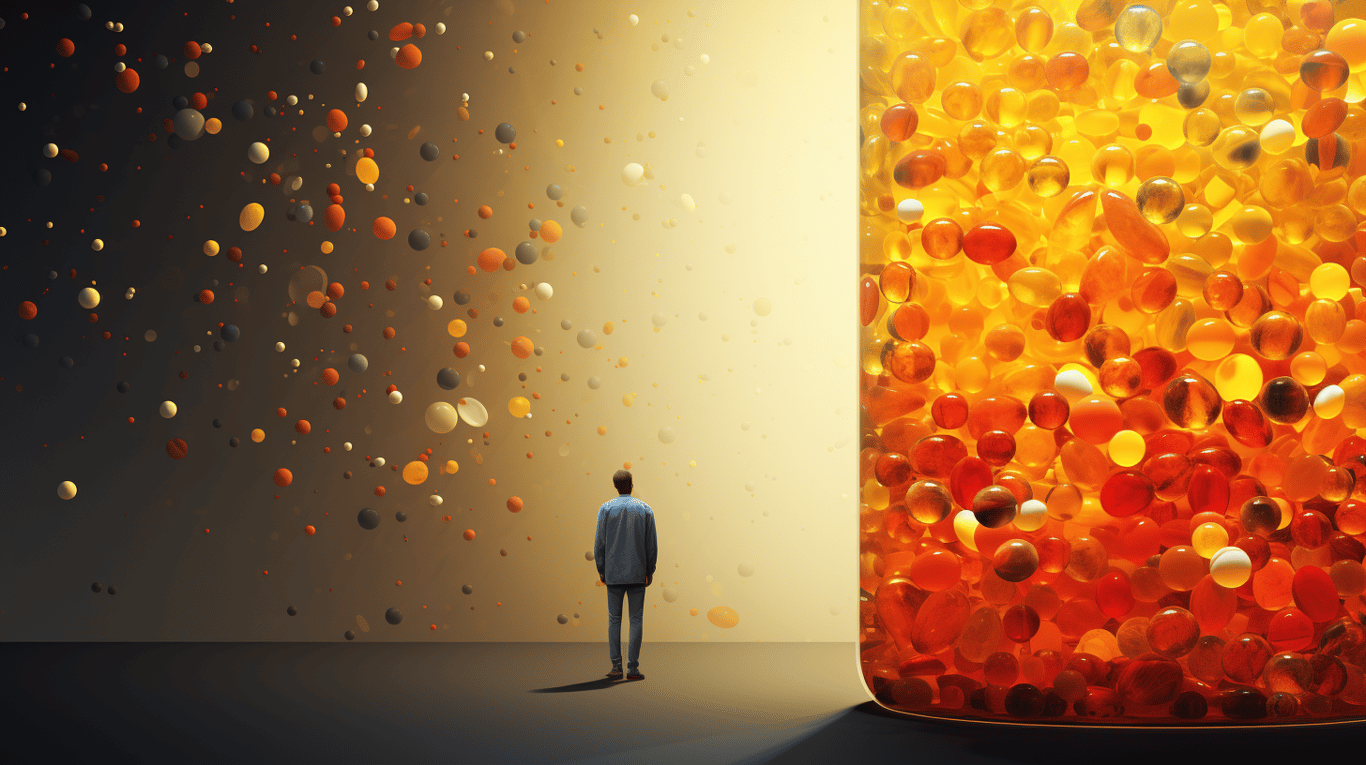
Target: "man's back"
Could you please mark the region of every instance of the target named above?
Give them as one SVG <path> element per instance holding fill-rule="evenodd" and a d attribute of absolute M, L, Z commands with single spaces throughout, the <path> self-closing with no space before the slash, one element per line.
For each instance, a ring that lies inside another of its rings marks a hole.
<path fill-rule="evenodd" d="M 600 506 L 598 514 L 594 555 L 599 574 L 605 584 L 643 584 L 653 576 L 657 559 L 657 537 L 653 513 L 649 505 L 627 494 L 621 494 Z"/>

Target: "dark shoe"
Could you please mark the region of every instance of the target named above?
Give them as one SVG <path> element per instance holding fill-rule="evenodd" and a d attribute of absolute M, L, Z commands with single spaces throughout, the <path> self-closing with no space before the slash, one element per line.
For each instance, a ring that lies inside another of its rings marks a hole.
<path fill-rule="evenodd" d="M 612 679 L 618 679 L 622 678 L 623 674 L 622 670 L 619 668 L 615 668 L 608 673 L 607 673 L 606 677 Z"/>
<path fill-rule="evenodd" d="M 641 680 L 646 679 L 644 675 L 637 672 L 633 672 L 627 675 L 627 680 Z"/>

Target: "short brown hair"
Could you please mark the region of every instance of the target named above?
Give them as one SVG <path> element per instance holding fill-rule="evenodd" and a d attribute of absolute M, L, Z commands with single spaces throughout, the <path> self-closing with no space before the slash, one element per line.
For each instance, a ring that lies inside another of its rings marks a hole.
<path fill-rule="evenodd" d="M 633 488 L 633 482 L 632 475 L 628 470 L 620 469 L 615 472 L 612 478 L 614 484 L 619 493 L 624 494 L 630 494 Z"/>

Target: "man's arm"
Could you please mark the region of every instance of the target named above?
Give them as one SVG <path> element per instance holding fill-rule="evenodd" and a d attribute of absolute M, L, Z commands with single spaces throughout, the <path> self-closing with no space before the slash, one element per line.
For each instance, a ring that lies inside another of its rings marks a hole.
<path fill-rule="evenodd" d="M 647 558 L 646 562 L 647 574 L 647 579 L 651 579 L 656 568 L 657 558 L 657 538 L 654 514 L 651 512 L 649 516 L 649 526 L 646 547 Z"/>
<path fill-rule="evenodd" d="M 606 545 L 605 528 L 603 522 L 603 512 L 600 507 L 595 534 L 594 556 L 595 562 L 600 577 L 605 583 L 605 549 Z"/>

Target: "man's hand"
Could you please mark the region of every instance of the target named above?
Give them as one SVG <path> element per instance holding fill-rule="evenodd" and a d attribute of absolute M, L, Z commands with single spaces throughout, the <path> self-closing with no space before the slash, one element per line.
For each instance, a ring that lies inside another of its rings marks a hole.
<path fill-rule="evenodd" d="M 649 586 L 651 582 L 652 578 L 651 576 L 647 575 L 647 579 L 646 586 Z"/>

